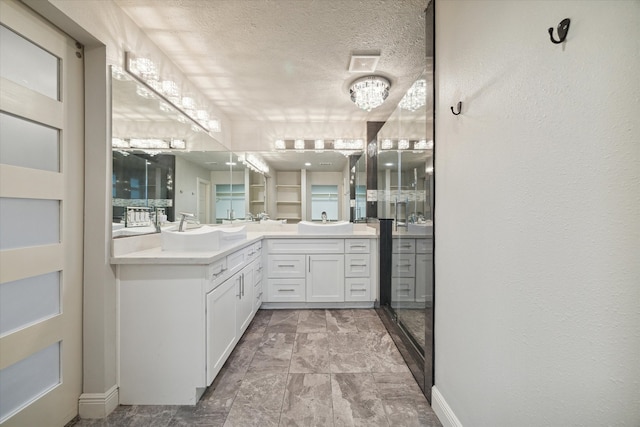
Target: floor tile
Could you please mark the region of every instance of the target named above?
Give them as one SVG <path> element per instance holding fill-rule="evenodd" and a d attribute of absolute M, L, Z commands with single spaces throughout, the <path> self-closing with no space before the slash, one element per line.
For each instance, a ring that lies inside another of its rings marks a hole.
<path fill-rule="evenodd" d="M 381 328 L 376 311 L 365 309 L 334 310 L 260 310 L 210 387 L 195 406 L 119 406 L 108 418 L 97 420 L 77 420 L 65 427 L 204 426 L 329 426 L 442 426 L 424 397 L 387 331 Z"/>
<path fill-rule="evenodd" d="M 224 426 L 229 427 L 243 427 L 256 426 L 265 427 L 278 425 L 287 381 L 287 374 L 276 374 L 248 373 L 243 381 Z"/>
<path fill-rule="evenodd" d="M 291 373 L 330 373 L 330 358 L 327 333 L 309 333 L 307 334 L 296 334 L 289 371 Z"/>
<path fill-rule="evenodd" d="M 372 375 L 367 373 L 358 374 L 341 373 L 341 374 L 331 374 L 332 397 L 334 416 L 334 426 L 389 426 L 382 403 L 378 395 L 375 383 Z"/>
<path fill-rule="evenodd" d="M 306 310 L 299 313 L 298 323 L 296 333 L 321 333 L 327 331 L 325 310 Z"/>
<path fill-rule="evenodd" d="M 356 326 L 359 332 L 386 332 L 384 325 L 378 317 L 360 317 L 355 319 Z"/>
<path fill-rule="evenodd" d="M 257 372 L 268 373 L 287 373 L 290 365 L 295 335 L 294 333 L 272 333 L 266 332 L 259 346 L 254 355 L 248 370 L 253 373 Z"/>
<path fill-rule="evenodd" d="M 280 421 L 280 426 L 329 426 L 333 424 L 333 416 L 331 386 L 330 374 L 289 374 L 286 388 Z"/>
<path fill-rule="evenodd" d="M 374 373 L 373 375 L 376 386 L 388 419 L 391 425 L 406 426 L 427 426 L 440 427 L 441 425 L 413 377 L 410 373 Z"/>
<path fill-rule="evenodd" d="M 352 310 L 326 310 L 326 317 L 327 331 L 330 332 L 340 333 L 357 332 L 357 328 L 354 315 Z"/>
<path fill-rule="evenodd" d="M 298 310 L 274 310 L 265 331 L 271 333 L 277 332 L 280 333 L 294 333 L 297 331 L 297 327 L 299 314 Z"/>

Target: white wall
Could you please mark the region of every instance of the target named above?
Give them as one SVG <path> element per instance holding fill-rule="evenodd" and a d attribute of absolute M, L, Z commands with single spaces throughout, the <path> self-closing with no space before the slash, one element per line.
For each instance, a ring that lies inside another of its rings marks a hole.
<path fill-rule="evenodd" d="M 640 425 L 640 1 L 440 1 L 436 3 L 436 227 L 435 387 L 463 426 L 565 426 Z M 547 30 L 566 17 L 572 20 L 566 44 L 551 44 Z M 448 107 L 462 101 L 462 114 L 454 117 Z"/>
<path fill-rule="evenodd" d="M 197 178 L 211 182 L 211 172 L 208 170 L 178 156 L 175 157 L 175 203 L 176 221 L 179 217 L 178 212 L 187 212 L 197 214 L 197 192 L 198 186 Z M 210 200 L 214 200 L 214 195 L 210 194 Z M 214 210 L 212 205 L 209 210 Z"/>

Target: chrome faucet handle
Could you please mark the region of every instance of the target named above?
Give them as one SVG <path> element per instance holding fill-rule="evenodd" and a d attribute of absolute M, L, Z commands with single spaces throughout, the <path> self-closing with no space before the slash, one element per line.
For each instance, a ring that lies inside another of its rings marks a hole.
<path fill-rule="evenodd" d="M 181 215 L 181 218 L 178 231 L 181 232 L 185 231 L 184 230 L 184 226 L 186 218 L 193 218 L 196 216 L 195 215 L 191 213 L 181 212 L 178 214 Z"/>

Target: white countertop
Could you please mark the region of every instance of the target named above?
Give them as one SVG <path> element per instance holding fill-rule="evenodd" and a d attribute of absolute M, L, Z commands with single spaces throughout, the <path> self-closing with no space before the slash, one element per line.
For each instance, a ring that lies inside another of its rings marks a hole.
<path fill-rule="evenodd" d="M 377 239 L 376 229 L 368 227 L 361 230 L 357 229 L 350 235 L 341 234 L 337 235 L 327 234 L 300 234 L 296 231 L 248 231 L 246 240 L 235 242 L 221 250 L 192 252 L 182 251 L 162 251 L 160 244 L 160 234 L 145 236 L 139 236 L 146 238 L 146 244 L 140 245 L 132 240 L 138 237 L 133 237 L 117 240 L 119 245 L 127 245 L 132 250 L 123 249 L 113 250 L 118 254 L 111 257 L 111 264 L 141 264 L 206 265 L 237 250 L 252 244 L 265 238 L 274 239 L 349 239 L 360 238 Z M 147 249 L 138 249 L 147 246 Z"/>

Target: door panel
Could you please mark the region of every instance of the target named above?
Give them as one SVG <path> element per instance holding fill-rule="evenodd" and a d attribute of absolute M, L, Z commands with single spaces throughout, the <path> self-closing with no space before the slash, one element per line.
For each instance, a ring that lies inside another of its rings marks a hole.
<path fill-rule="evenodd" d="M 82 357 L 81 347 L 82 313 L 83 164 L 84 160 L 83 129 L 83 72 L 82 51 L 76 47 L 76 42 L 16 0 L 2 0 L 0 5 L 0 186 L 0 296 L 2 307 L 0 334 L 0 422 L 7 426 L 44 425 L 63 425 L 77 415 L 78 399 L 81 392 Z"/>

